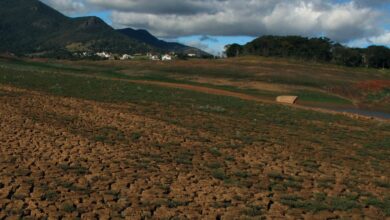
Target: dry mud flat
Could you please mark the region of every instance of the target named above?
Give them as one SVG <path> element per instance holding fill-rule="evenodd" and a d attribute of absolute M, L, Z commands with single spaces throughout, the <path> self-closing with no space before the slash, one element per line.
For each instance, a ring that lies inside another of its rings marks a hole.
<path fill-rule="evenodd" d="M 324 193 L 328 196 L 336 197 L 349 191 L 349 183 L 345 181 L 352 173 L 351 168 L 318 161 L 304 166 L 292 148 L 275 144 L 268 144 L 264 146 L 250 146 L 242 148 L 238 151 L 234 149 L 218 149 L 213 146 L 232 144 L 230 139 L 206 130 L 193 130 L 160 120 L 155 117 L 147 116 L 134 105 L 126 104 L 106 104 L 68 98 L 61 98 L 9 87 L 0 86 L 0 219 L 40 219 L 44 218 L 55 219 L 258 219 L 266 218 L 271 219 L 385 219 L 384 213 L 377 207 L 369 205 L 360 208 L 308 211 L 299 206 L 291 208 L 285 204 L 294 198 L 288 196 L 293 194 L 308 198 L 315 193 Z M 354 184 L 374 195 L 384 195 L 387 189 L 378 187 L 358 180 L 382 179 L 387 181 L 387 177 L 373 171 L 368 172 L 363 170 Z M 318 186 L 320 181 L 328 186 L 323 189 Z M 227 178 L 228 173 L 235 178 Z"/>

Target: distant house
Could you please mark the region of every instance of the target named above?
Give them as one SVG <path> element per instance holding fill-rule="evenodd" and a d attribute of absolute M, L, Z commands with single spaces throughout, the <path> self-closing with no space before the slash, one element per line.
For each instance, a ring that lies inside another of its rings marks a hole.
<path fill-rule="evenodd" d="M 148 58 L 151 60 L 156 61 L 160 60 L 160 59 L 159 55 L 150 53 L 147 53 Z"/>
<path fill-rule="evenodd" d="M 162 60 L 165 61 L 169 61 L 173 60 L 173 57 L 171 55 L 167 54 L 166 54 L 162 56 Z"/>
<path fill-rule="evenodd" d="M 187 54 L 188 57 L 197 57 L 197 54 L 191 53 Z"/>
<path fill-rule="evenodd" d="M 111 54 L 106 52 L 99 52 L 95 54 L 98 56 L 104 58 L 110 58 L 111 56 Z"/>
<path fill-rule="evenodd" d="M 126 60 L 133 59 L 133 57 L 132 56 L 127 54 L 123 54 L 120 58 L 120 60 Z"/>

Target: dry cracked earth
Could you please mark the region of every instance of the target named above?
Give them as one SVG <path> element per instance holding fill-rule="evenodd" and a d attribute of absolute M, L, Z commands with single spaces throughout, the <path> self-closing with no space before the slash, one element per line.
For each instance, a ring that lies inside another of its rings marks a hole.
<path fill-rule="evenodd" d="M 363 181 L 373 179 L 387 181 L 388 176 L 380 172 L 359 170 L 355 182 L 345 182 L 353 173 L 351 168 L 326 161 L 307 160 L 303 165 L 298 153 L 304 154 L 304 150 L 294 150 L 280 144 L 265 143 L 261 148 L 252 145 L 241 149 L 212 147 L 217 143 L 235 145 L 234 141 L 218 133 L 188 128 L 145 114 L 134 104 L 113 104 L 57 97 L 6 86 L 0 86 L 0 219 L 275 219 L 386 219 L 384 211 L 375 205 L 364 205 L 360 207 L 351 201 L 338 201 L 347 207 L 328 209 L 321 206 L 325 199 L 353 193 L 348 186 L 356 184 L 361 190 L 380 197 L 389 192 L 387 188 Z M 312 202 L 306 202 L 290 195 L 297 195 Z M 305 157 L 310 159 L 310 153 Z"/>

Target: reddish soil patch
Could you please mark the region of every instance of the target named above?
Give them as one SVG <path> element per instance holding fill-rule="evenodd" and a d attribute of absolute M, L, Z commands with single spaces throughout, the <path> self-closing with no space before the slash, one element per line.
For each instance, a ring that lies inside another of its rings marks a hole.
<path fill-rule="evenodd" d="M 370 80 L 368 81 L 363 81 L 356 84 L 356 87 L 364 91 L 373 92 L 378 92 L 384 90 L 382 89 L 390 88 L 390 80 Z"/>

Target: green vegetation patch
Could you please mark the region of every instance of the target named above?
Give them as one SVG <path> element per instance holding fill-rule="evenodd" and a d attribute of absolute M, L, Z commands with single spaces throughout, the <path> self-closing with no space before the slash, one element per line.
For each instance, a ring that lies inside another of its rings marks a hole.
<path fill-rule="evenodd" d="M 361 204 L 358 202 L 358 198 L 350 196 L 332 197 L 327 197 L 327 195 L 322 193 L 314 195 L 312 199 L 304 199 L 301 197 L 294 195 L 289 195 L 281 197 L 281 203 L 290 207 L 293 208 L 305 209 L 306 210 L 314 213 L 325 210 L 334 211 L 349 211 L 349 210 L 361 208 Z"/>
<path fill-rule="evenodd" d="M 374 197 L 371 197 L 365 200 L 365 204 L 367 205 L 376 207 L 382 210 L 386 216 L 390 216 L 390 197 L 387 197 L 382 200 Z"/>

